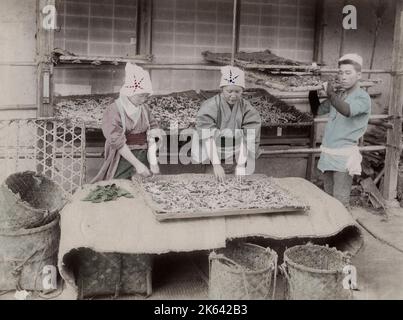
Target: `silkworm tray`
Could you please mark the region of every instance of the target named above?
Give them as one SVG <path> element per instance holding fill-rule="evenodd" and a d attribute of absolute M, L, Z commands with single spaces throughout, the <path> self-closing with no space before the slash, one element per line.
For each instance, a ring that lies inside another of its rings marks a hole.
<path fill-rule="evenodd" d="M 227 176 L 223 183 L 217 182 L 213 175 L 199 174 L 184 174 L 180 175 L 166 175 L 143 179 L 138 178 L 134 183 L 138 184 L 147 204 L 152 208 L 157 220 L 209 217 L 214 217 L 232 215 L 256 214 L 282 212 L 293 212 L 306 210 L 308 206 L 288 191 L 282 188 L 271 178 L 264 175 L 255 175 L 247 176 L 240 182 L 233 176 Z"/>

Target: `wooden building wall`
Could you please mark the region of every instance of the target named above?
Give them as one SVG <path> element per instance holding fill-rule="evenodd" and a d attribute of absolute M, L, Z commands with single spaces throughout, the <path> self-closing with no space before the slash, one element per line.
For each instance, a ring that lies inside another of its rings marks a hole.
<path fill-rule="evenodd" d="M 0 119 L 24 118 L 35 117 L 37 113 L 37 69 L 35 64 L 36 54 L 36 0 L 0 0 L 0 104 Z"/>

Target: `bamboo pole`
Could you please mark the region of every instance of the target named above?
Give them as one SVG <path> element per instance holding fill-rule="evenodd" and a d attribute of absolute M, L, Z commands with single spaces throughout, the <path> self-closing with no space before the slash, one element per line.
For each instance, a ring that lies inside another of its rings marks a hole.
<path fill-rule="evenodd" d="M 401 149 L 401 145 L 402 131 L 401 127 L 402 123 L 403 89 L 403 80 L 401 72 L 397 72 L 393 77 L 392 88 L 389 110 L 389 115 L 393 116 L 392 122 L 393 126 L 393 130 L 391 129 L 387 130 L 387 143 L 388 147 L 386 151 L 385 168 L 385 174 L 383 194 L 384 198 L 391 203 L 396 202 L 397 190 L 397 180 Z M 392 71 L 403 70 L 403 0 L 397 0 L 396 5 L 396 10 L 393 49 L 393 60 Z"/>
<path fill-rule="evenodd" d="M 221 68 L 221 66 L 213 65 L 207 65 L 199 64 L 195 65 L 191 64 L 156 64 L 144 63 L 140 63 L 138 64 L 145 68 L 150 70 L 154 69 L 173 70 L 210 70 L 214 71 L 222 69 Z"/>
<path fill-rule="evenodd" d="M 392 118 L 391 116 L 387 115 L 380 114 L 378 115 L 370 115 L 369 121 L 370 120 L 388 120 Z M 328 122 L 329 118 L 327 117 L 319 118 L 314 118 L 314 122 L 319 123 Z"/>
<path fill-rule="evenodd" d="M 393 129 L 393 124 L 389 123 L 385 123 L 381 121 L 371 120 L 367 123 L 370 125 L 376 126 L 380 126 L 386 129 Z"/>
<path fill-rule="evenodd" d="M 321 149 L 319 148 L 300 148 L 296 149 L 292 149 L 270 150 L 264 150 L 260 153 L 263 155 L 271 155 L 292 154 L 304 154 L 321 153 Z M 386 146 L 382 145 L 378 145 L 374 146 L 367 146 L 359 147 L 360 152 L 368 152 L 381 151 L 386 149 Z"/>
<path fill-rule="evenodd" d="M 313 154 L 317 153 L 317 154 L 321 153 L 321 152 L 320 148 L 302 148 L 298 149 L 292 149 L 270 150 L 264 150 L 260 153 L 263 155 L 272 155 L 293 154 Z M 381 151 L 386 149 L 386 146 L 380 145 L 376 145 L 378 146 L 369 146 L 359 147 L 360 152 L 372 152 Z M 92 152 L 87 152 L 86 154 L 86 158 L 97 158 L 101 157 L 102 153 Z M 179 155 L 177 154 L 173 154 L 173 156 Z"/>
<path fill-rule="evenodd" d="M 82 63 L 94 61 L 107 62 L 111 63 L 111 65 L 105 64 L 98 65 L 104 67 L 113 66 L 113 64 L 127 62 L 133 62 L 147 69 L 185 70 L 212 70 L 210 71 L 220 70 L 221 66 L 220 65 L 198 64 L 155 64 L 148 61 L 146 56 L 139 56 L 137 60 L 136 58 L 131 59 L 104 57 L 93 57 L 71 56 L 61 56 L 61 60 L 58 68 L 64 67 L 64 64 L 71 63 L 75 60 L 80 60 L 80 58 L 84 59 Z M 338 69 L 332 69 L 308 66 L 294 66 L 280 65 L 248 64 L 243 68 L 248 69 L 287 70 L 316 71 L 316 70 L 322 73 L 338 73 Z M 370 69 L 363 69 L 361 73 L 382 74 L 390 74 L 394 73 L 392 70 L 380 69 L 368 70 Z M 80 63 L 74 63 L 75 67 L 80 66 Z M 395 71 L 395 73 L 402 73 L 402 69 L 401 71 Z M 88 65 L 88 67 L 94 67 L 96 66 Z M 103 61 L 102 58 L 108 59 Z"/>
<path fill-rule="evenodd" d="M 37 67 L 38 63 L 35 61 L 26 61 L 16 62 L 6 61 L 2 61 L 1 63 L 0 61 L 0 66 L 5 66 L 22 67 Z"/>

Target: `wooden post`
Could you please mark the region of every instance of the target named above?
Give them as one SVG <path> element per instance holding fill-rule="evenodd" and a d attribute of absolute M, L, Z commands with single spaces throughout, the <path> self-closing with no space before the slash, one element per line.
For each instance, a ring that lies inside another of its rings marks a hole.
<path fill-rule="evenodd" d="M 145 54 L 147 54 L 151 55 L 152 53 L 152 29 L 153 9 L 153 0 L 148 0 L 147 2 L 146 0 L 147 6 L 146 15 L 145 26 L 144 26 L 147 31 L 146 36 L 146 42 L 145 47 L 146 49 Z"/>
<path fill-rule="evenodd" d="M 315 154 L 310 154 L 308 155 L 307 164 L 306 175 L 306 179 L 312 182 L 314 174 L 316 158 Z M 310 131 L 310 148 L 316 148 L 316 128 L 317 124 L 313 121 Z"/>
<path fill-rule="evenodd" d="M 397 0 L 396 5 L 395 29 L 394 33 L 393 52 L 393 62 L 392 69 L 393 73 L 392 84 L 392 89 L 389 107 L 389 115 L 394 117 L 391 121 L 393 125 L 393 129 L 387 130 L 387 146 L 385 164 L 385 173 L 383 195 L 386 200 L 389 201 L 390 205 L 396 204 L 398 168 L 401 151 L 402 125 L 403 87 L 402 70 L 403 72 L 403 0 Z"/>
<path fill-rule="evenodd" d="M 323 1 L 321 0 L 317 0 L 315 6 L 315 27 L 314 44 L 313 61 L 318 63 L 322 63 L 323 57 L 323 39 L 324 27 L 324 23 L 323 19 L 324 11 Z"/>
<path fill-rule="evenodd" d="M 37 79 L 38 83 L 37 90 L 37 117 L 49 117 L 53 116 L 53 65 L 51 59 L 51 55 L 54 48 L 54 28 L 57 28 L 57 14 L 55 0 L 37 0 L 37 34 L 37 55 L 36 60 L 38 65 L 37 72 Z M 39 151 L 36 170 L 52 179 L 52 170 L 46 170 L 46 168 L 51 168 L 53 164 L 53 158 L 48 155 L 53 153 L 53 143 L 54 139 L 53 135 L 49 133 L 54 129 L 52 123 L 45 123 L 45 130 L 40 127 L 37 130 L 37 136 L 40 137 L 37 142 L 37 147 Z M 48 19 L 55 22 L 53 27 L 45 23 Z M 41 164 L 41 162 L 46 156 L 46 167 Z"/>
<path fill-rule="evenodd" d="M 240 0 L 234 0 L 233 9 L 233 23 L 232 42 L 231 63 L 231 65 L 234 65 L 235 60 L 235 56 L 238 50 L 239 44 L 239 27 L 240 9 L 239 11 L 240 4 Z"/>
<path fill-rule="evenodd" d="M 143 4 L 142 0 L 137 0 L 137 4 L 136 13 L 137 13 L 136 20 L 136 50 L 135 54 L 137 55 L 140 54 L 141 48 L 141 41 L 143 40 L 142 29 L 143 31 L 142 22 L 143 24 L 142 18 L 143 14 L 142 13 L 143 8 Z"/>
<path fill-rule="evenodd" d="M 137 45 L 137 49 L 136 54 L 139 55 L 151 55 L 152 49 L 152 24 L 153 4 L 153 0 L 138 0 L 137 3 L 138 6 L 137 11 L 137 29 L 136 34 L 137 38 L 136 41 Z"/>
<path fill-rule="evenodd" d="M 341 37 L 339 51 L 339 57 L 341 57 L 344 53 L 344 49 L 345 39 L 346 31 L 343 26 L 342 22 L 342 20 L 340 24 L 341 26 Z M 345 0 L 343 4 L 343 8 L 348 4 L 347 1 L 348 0 Z M 343 21 L 343 16 L 342 19 Z"/>
<path fill-rule="evenodd" d="M 38 87 L 37 98 L 37 103 L 38 109 L 37 113 L 38 117 L 49 117 L 53 115 L 53 110 L 52 106 L 53 100 L 53 66 L 51 62 L 51 54 L 54 47 L 54 30 L 50 28 L 48 29 L 44 27 L 44 21 L 51 16 L 54 16 L 55 21 L 57 21 L 57 13 L 56 11 L 46 11 L 44 15 L 42 10 L 47 6 L 52 6 L 56 9 L 55 0 L 37 0 L 37 61 L 38 65 L 37 74 Z M 55 27 L 57 27 L 57 22 L 56 23 Z"/>
<path fill-rule="evenodd" d="M 323 37 L 324 29 L 323 31 L 324 24 L 323 20 L 324 10 L 324 5 L 322 0 L 317 0 L 315 6 L 315 25 L 314 46 L 313 61 L 318 63 L 322 63 L 323 57 Z M 309 154 L 307 160 L 306 179 L 312 182 L 314 174 L 316 158 L 315 154 Z M 316 148 L 316 137 L 317 123 L 313 121 L 310 131 L 310 148 Z"/>

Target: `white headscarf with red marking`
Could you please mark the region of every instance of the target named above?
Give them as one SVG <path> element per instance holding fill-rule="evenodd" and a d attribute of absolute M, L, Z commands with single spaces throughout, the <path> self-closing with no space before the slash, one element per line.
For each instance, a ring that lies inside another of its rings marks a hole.
<path fill-rule="evenodd" d="M 120 96 L 117 101 L 123 108 L 128 117 L 132 119 L 132 120 L 136 125 L 139 120 L 141 115 L 144 111 L 144 105 L 136 106 L 132 104 L 128 97 L 138 94 L 142 94 L 146 93 L 151 94 L 153 93 L 152 86 L 149 73 L 145 70 L 138 66 L 127 62 L 125 69 L 125 82 L 120 91 Z M 143 113 L 146 115 L 148 113 Z"/>
<path fill-rule="evenodd" d="M 152 86 L 150 76 L 148 72 L 142 68 L 136 65 L 127 62 L 125 69 L 125 82 L 120 91 L 120 94 L 124 96 L 132 96 L 136 94 L 140 94 L 145 93 L 153 94 Z"/>

